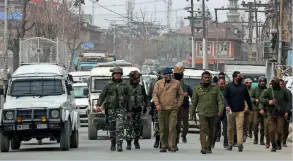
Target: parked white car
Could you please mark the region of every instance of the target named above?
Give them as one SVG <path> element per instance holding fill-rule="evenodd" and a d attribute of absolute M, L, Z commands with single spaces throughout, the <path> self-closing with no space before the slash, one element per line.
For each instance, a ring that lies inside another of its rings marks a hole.
<path fill-rule="evenodd" d="M 88 124 L 88 115 L 87 111 L 89 104 L 88 95 L 84 95 L 84 89 L 88 88 L 87 85 L 87 83 L 74 83 L 73 85 L 75 101 L 76 105 L 76 110 L 79 114 L 80 118 L 80 122 L 81 126 L 87 126 Z"/>

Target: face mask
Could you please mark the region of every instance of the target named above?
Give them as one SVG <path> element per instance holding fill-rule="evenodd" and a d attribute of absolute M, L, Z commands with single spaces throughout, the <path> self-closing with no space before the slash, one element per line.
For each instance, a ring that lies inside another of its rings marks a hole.
<path fill-rule="evenodd" d="M 225 87 L 224 86 L 220 86 L 220 90 L 223 91 Z"/>
<path fill-rule="evenodd" d="M 280 87 L 281 86 L 277 83 L 273 83 L 272 86 L 273 89 L 279 89 Z"/>
<path fill-rule="evenodd" d="M 173 75 L 165 75 L 164 77 L 165 81 L 169 81 L 168 82 L 171 80 L 172 76 Z"/>
<path fill-rule="evenodd" d="M 243 79 L 244 78 L 238 78 L 238 80 L 237 80 L 239 84 L 242 83 Z"/>
<path fill-rule="evenodd" d="M 183 77 L 183 73 L 174 73 L 174 78 L 177 80 L 181 80 Z"/>

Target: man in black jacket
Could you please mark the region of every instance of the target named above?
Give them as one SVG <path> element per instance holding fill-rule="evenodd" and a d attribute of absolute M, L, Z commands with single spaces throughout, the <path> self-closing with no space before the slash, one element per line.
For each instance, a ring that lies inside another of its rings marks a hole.
<path fill-rule="evenodd" d="M 216 146 L 215 145 L 215 141 L 216 142 L 218 138 L 217 139 L 217 135 L 220 135 L 221 137 L 221 122 L 223 125 L 223 135 L 224 139 L 223 144 L 224 148 L 227 148 L 228 146 L 227 128 L 227 118 L 226 113 L 224 108 L 223 115 L 219 116 L 217 116 L 215 125 L 215 129 L 214 140 L 212 147 Z M 222 92 L 223 92 L 226 85 L 225 79 L 221 78 L 220 78 L 217 85 L 219 86 Z M 225 106 L 227 106 L 226 104 Z"/>
<path fill-rule="evenodd" d="M 235 71 L 232 76 L 233 78 L 233 82 L 229 83 L 224 90 L 224 97 L 225 101 L 227 118 L 228 124 L 228 143 L 229 145 L 227 149 L 231 151 L 233 146 L 234 136 L 234 128 L 236 123 L 237 142 L 239 151 L 240 152 L 244 151 L 243 150 L 243 127 L 244 117 L 245 105 L 245 101 L 247 102 L 248 108 L 247 110 L 251 111 L 252 109 L 252 105 L 249 94 L 247 88 L 242 82 L 243 79 L 241 74 L 239 71 Z"/>

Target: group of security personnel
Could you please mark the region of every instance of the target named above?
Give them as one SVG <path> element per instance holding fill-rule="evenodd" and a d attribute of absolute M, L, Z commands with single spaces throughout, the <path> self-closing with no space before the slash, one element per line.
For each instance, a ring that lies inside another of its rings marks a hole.
<path fill-rule="evenodd" d="M 122 145 L 124 138 L 127 143 L 126 149 L 130 151 L 132 139 L 136 149 L 140 149 L 139 141 L 141 129 L 141 114 L 147 113 L 147 107 L 151 106 L 150 114 L 152 115 L 154 123 L 154 133 L 155 139 L 154 148 L 160 147 L 160 152 L 175 152 L 179 150 L 178 146 L 182 124 L 180 123 L 183 122 L 182 142 L 187 143 L 188 120 L 194 120 L 195 110 L 198 113 L 200 125 L 200 142 L 202 147 L 201 154 L 211 153 L 217 139 L 222 130 L 219 126 L 223 121 L 224 147 L 228 150 L 232 150 L 233 144 L 237 144 L 239 151 L 243 152 L 243 142 L 245 142 L 247 132 L 252 138 L 252 129 L 250 125 L 253 124 L 254 138 L 254 144 L 258 144 L 258 126 L 261 125 L 260 145 L 264 145 L 264 135 L 266 138 L 266 147 L 272 146 L 272 151 L 281 150 L 281 146 L 286 146 L 286 140 L 288 136 L 289 123 L 288 120 L 290 116 L 292 105 L 292 93 L 284 87 L 284 81 L 277 78 L 272 79 L 270 87 L 266 88 L 266 78 L 260 77 L 258 81 L 258 87 L 251 90 L 249 84 L 252 82 L 248 80 L 243 81 L 243 77 L 240 72 L 235 71 L 233 74 L 233 82 L 226 85 L 224 74 L 220 72 L 218 81 L 212 84 L 212 74 L 207 71 L 202 72 L 201 83 L 195 86 L 193 91 L 183 80 L 184 68 L 182 63 L 179 63 L 174 66 L 173 70 L 168 67 L 158 72 L 158 79 L 149 85 L 148 96 L 143 86 L 139 84 L 141 75 L 138 71 L 129 72 L 130 82 L 126 82 L 121 79 L 123 72 L 122 68 L 116 68 L 113 70 L 112 79 L 104 88 L 99 98 L 97 105 L 98 110 L 107 109 L 111 144 L 111 150 L 123 151 Z M 189 104 L 189 97 L 193 98 L 191 106 Z M 125 127 L 127 132 L 125 138 L 124 132 Z"/>
<path fill-rule="evenodd" d="M 122 144 L 124 139 L 126 140 L 127 144 L 126 149 L 131 151 L 131 144 L 134 139 L 134 145 L 136 149 L 140 149 L 139 139 L 141 135 L 141 114 L 145 114 L 147 112 L 147 108 L 148 100 L 145 89 L 140 83 L 141 74 L 137 71 L 131 71 L 128 76 L 130 77 L 130 82 L 122 81 L 123 69 L 118 67 L 117 67 L 113 69 L 111 82 L 110 80 L 103 89 L 99 97 L 97 104 L 97 111 L 107 110 L 108 124 L 108 129 L 110 133 L 111 146 L 109 150 L 114 151 L 117 149 L 118 152 L 122 152 L 123 150 Z M 124 135 L 124 129 L 126 129 L 126 138 Z"/>

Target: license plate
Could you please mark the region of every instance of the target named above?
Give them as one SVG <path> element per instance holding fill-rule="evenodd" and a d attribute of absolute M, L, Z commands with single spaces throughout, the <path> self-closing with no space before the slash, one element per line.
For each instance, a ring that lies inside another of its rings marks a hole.
<path fill-rule="evenodd" d="M 17 125 L 17 130 L 25 130 L 29 129 L 29 125 Z"/>
<path fill-rule="evenodd" d="M 87 113 L 84 111 L 79 111 L 78 113 L 81 115 L 85 115 Z"/>
<path fill-rule="evenodd" d="M 48 127 L 47 124 L 37 124 L 37 129 L 46 129 Z"/>

